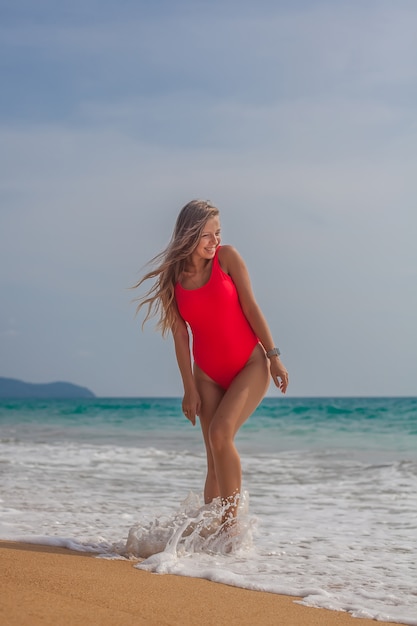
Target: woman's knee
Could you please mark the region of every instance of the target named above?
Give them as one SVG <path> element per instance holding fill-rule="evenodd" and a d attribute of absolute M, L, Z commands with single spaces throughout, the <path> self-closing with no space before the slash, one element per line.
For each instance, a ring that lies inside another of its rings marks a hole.
<path fill-rule="evenodd" d="M 228 428 L 226 424 L 218 422 L 215 419 L 211 424 L 209 430 L 209 438 L 211 450 L 214 455 L 219 454 L 233 442 L 233 436 L 232 431 Z"/>

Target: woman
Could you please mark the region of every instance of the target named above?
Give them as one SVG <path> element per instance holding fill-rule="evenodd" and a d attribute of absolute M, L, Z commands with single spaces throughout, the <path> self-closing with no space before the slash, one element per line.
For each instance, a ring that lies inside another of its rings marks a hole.
<path fill-rule="evenodd" d="M 153 259 L 156 268 L 144 276 L 134 287 L 139 287 L 146 279 L 155 279 L 154 285 L 139 302 L 138 311 L 145 304 L 149 306 L 144 322 L 154 314 L 160 315 L 158 326 L 164 335 L 171 330 L 173 335 L 177 360 L 184 387 L 182 407 L 185 416 L 194 425 L 199 416 L 207 454 L 207 473 L 204 494 L 206 504 L 220 497 L 223 507 L 223 522 L 229 523 L 236 518 L 241 490 L 241 464 L 234 442 L 236 433 L 262 400 L 268 387 L 270 375 L 278 388 L 285 394 L 288 384 L 288 374 L 280 358 L 267 323 L 254 297 L 247 269 L 239 253 L 231 246 L 220 246 L 220 221 L 218 209 L 205 201 L 193 200 L 182 209 L 178 217 L 172 238 L 166 250 Z M 189 328 L 192 334 L 193 364 L 191 359 Z"/>

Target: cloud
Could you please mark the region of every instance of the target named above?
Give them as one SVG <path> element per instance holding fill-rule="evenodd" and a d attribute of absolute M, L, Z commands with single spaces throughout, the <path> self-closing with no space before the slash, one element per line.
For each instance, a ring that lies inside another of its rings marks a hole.
<path fill-rule="evenodd" d="M 94 355 L 92 351 L 88 349 L 77 349 L 75 352 L 75 356 L 80 358 L 81 359 L 89 359 L 93 358 Z"/>
<path fill-rule="evenodd" d="M 361 98 L 365 92 L 372 98 L 373 91 L 378 90 L 378 96 L 396 100 L 402 87 L 408 88 L 416 76 L 414 33 L 415 19 L 414 8 L 407 2 L 398 2 L 394 12 L 385 2 L 352 3 L 347 6 L 324 3 L 290 4 L 258 3 L 256 11 L 248 4 L 239 4 L 238 12 L 235 3 L 199 3 L 198 10 L 190 10 L 190 3 L 175 3 L 175 10 L 148 11 L 143 3 L 131 4 L 123 11 L 111 2 L 92 18 L 78 2 L 71 11 L 63 13 L 50 8 L 41 21 L 34 18 L 5 23 L 1 35 L 6 58 L 13 58 L 20 72 L 19 79 L 13 79 L 16 67 L 10 66 L 8 99 L 21 87 L 22 79 L 28 83 L 25 101 L 16 110 L 29 116 L 34 103 L 36 116 L 54 116 L 58 113 L 77 120 L 78 107 L 98 102 L 116 103 L 143 98 L 153 101 L 167 97 L 181 99 L 186 107 L 218 102 L 269 105 L 338 94 L 347 94 Z"/>
<path fill-rule="evenodd" d="M 20 333 L 15 329 L 8 329 L 0 331 L 0 334 L 2 337 L 11 338 L 17 337 Z"/>

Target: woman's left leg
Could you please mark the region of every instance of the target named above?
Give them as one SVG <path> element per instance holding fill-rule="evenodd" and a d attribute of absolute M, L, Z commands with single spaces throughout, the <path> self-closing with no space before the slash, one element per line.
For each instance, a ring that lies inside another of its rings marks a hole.
<path fill-rule="evenodd" d="M 268 388 L 269 382 L 269 370 L 266 357 L 262 348 L 259 344 L 254 350 L 246 365 L 235 378 L 221 400 L 211 420 L 208 433 L 217 481 L 223 502 L 229 506 L 226 518 L 236 517 L 239 496 L 241 491 L 241 469 L 240 458 L 234 443 L 234 438 L 239 429 L 260 403 Z"/>

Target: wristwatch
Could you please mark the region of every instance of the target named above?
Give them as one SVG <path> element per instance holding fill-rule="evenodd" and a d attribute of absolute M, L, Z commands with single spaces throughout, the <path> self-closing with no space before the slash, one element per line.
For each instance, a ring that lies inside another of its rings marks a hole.
<path fill-rule="evenodd" d="M 271 358 L 273 356 L 279 356 L 281 353 L 279 349 L 280 348 L 275 347 L 270 350 L 266 352 L 266 356 L 269 358 Z"/>

